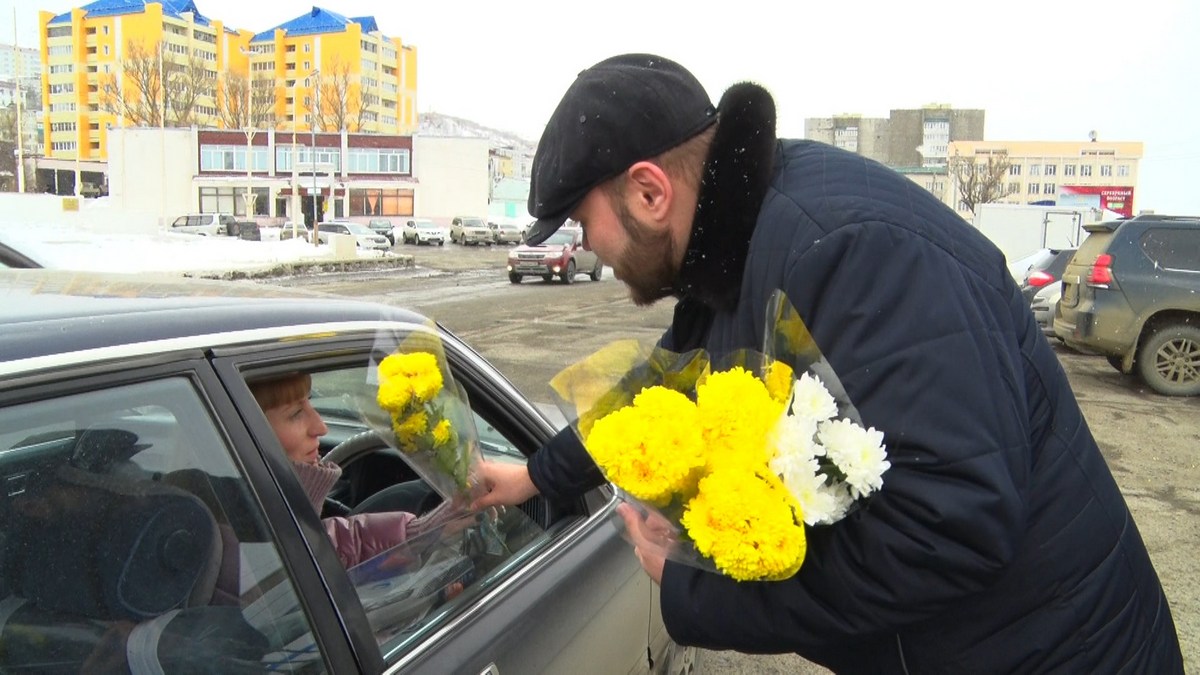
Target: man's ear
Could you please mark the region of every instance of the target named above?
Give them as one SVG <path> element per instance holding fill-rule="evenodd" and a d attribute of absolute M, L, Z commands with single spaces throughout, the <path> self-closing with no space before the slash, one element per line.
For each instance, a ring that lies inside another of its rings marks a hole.
<path fill-rule="evenodd" d="M 659 165 L 648 161 L 640 161 L 631 166 L 625 173 L 627 183 L 625 192 L 629 208 L 644 222 L 666 222 L 674 197 L 673 187 L 670 178 Z"/>

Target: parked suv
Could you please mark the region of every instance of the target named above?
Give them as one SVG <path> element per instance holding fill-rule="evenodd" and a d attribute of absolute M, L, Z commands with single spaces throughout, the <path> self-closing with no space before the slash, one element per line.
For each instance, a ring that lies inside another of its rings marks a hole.
<path fill-rule="evenodd" d="M 450 231 L 451 241 L 463 245 L 470 243 L 475 245 L 484 244 L 490 246 L 494 243 L 492 231 L 482 218 L 468 216 L 455 216 L 452 221 Z"/>
<path fill-rule="evenodd" d="M 171 231 L 209 236 L 238 236 L 239 230 L 237 221 L 232 214 L 214 213 L 203 213 L 201 214 L 190 214 L 178 217 L 171 225 Z"/>
<path fill-rule="evenodd" d="M 1136 372 L 1153 390 L 1163 394 L 1188 396 L 1200 394 L 1200 218 L 1145 215 L 1130 219 L 1084 225 L 1089 234 L 1064 272 L 1062 295 L 1054 314 L 1054 333 L 1070 347 L 1106 356 L 1112 365 L 1124 373 Z"/>

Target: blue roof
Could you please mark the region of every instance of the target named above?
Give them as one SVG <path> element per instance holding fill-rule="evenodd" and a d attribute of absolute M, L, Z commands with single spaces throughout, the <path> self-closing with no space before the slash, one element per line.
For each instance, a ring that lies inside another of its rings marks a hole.
<path fill-rule="evenodd" d="M 97 0 L 82 7 L 86 16 L 90 18 L 140 13 L 145 12 L 146 0 Z M 200 13 L 192 0 L 157 0 L 162 4 L 164 15 L 176 18 L 181 18 L 182 13 L 189 12 L 193 13 L 195 22 L 201 25 L 209 25 L 209 20 Z M 49 24 L 69 22 L 72 14 L 68 11 L 53 18 Z"/>
<path fill-rule="evenodd" d="M 309 13 L 300 16 L 254 36 L 251 41 L 256 42 L 274 39 L 275 30 L 284 30 L 288 36 L 310 35 L 344 32 L 349 24 L 359 24 L 364 32 L 378 31 L 377 23 L 373 17 L 364 17 L 348 18 L 337 13 L 314 6 Z"/>

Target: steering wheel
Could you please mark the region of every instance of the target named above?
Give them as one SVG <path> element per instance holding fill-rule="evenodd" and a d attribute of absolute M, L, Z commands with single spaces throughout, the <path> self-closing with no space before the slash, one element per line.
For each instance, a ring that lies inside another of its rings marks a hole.
<path fill-rule="evenodd" d="M 343 468 L 365 455 L 381 448 L 389 447 L 387 443 L 379 433 L 373 429 L 360 432 L 344 440 L 331 449 L 322 459 L 332 462 Z"/>

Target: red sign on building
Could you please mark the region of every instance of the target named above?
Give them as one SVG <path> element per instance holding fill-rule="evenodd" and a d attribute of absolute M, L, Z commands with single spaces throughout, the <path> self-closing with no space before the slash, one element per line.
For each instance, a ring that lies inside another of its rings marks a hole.
<path fill-rule="evenodd" d="M 1057 205 L 1064 206 L 1082 206 L 1096 208 L 1114 212 L 1124 217 L 1133 217 L 1133 200 L 1134 188 L 1123 186 L 1061 186 Z"/>

